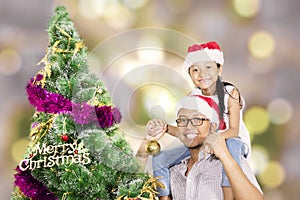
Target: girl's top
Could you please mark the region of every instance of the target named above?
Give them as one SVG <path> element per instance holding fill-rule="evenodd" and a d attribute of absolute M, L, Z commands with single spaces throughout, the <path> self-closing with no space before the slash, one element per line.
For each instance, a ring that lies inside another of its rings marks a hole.
<path fill-rule="evenodd" d="M 239 132 L 238 136 L 240 137 L 243 142 L 247 145 L 248 151 L 248 157 L 246 158 L 250 158 L 249 153 L 250 155 L 251 149 L 251 145 L 249 132 L 245 125 L 244 121 L 243 120 L 243 112 L 245 105 L 245 101 L 243 97 L 241 96 L 242 104 L 243 106 L 240 110 L 240 115 Z M 220 133 L 225 131 L 229 129 L 229 121 L 228 108 L 228 104 L 229 98 L 233 98 L 229 95 L 231 92 L 235 87 L 230 85 L 226 85 L 224 88 L 225 92 L 224 98 L 224 102 L 225 108 L 223 117 L 225 125 L 222 125 L 222 121 L 220 121 L 222 128 L 220 128 L 218 132 Z M 205 98 L 210 98 L 218 105 L 219 100 L 218 99 L 217 95 L 207 96 L 202 94 L 202 93 L 201 89 L 197 88 L 194 88 L 190 95 L 200 96 L 202 96 Z"/>

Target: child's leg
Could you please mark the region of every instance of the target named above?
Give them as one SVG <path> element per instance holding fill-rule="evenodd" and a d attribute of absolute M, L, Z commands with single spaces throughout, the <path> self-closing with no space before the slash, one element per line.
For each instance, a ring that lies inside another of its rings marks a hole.
<path fill-rule="evenodd" d="M 162 151 L 158 154 L 154 156 L 153 157 L 152 163 L 153 167 L 153 171 L 154 177 L 157 177 L 158 181 L 162 182 L 164 184 L 165 188 L 163 189 L 158 187 L 157 190 L 159 192 L 158 196 L 166 196 L 170 195 L 170 179 L 169 168 L 177 164 L 183 159 L 189 156 L 190 154 L 189 150 L 184 146 L 180 146 L 180 147 L 174 149 L 163 151 Z"/>
<path fill-rule="evenodd" d="M 229 138 L 226 140 L 226 144 L 229 151 L 234 159 L 241 168 L 241 159 L 246 156 L 245 148 L 245 144 L 240 140 L 242 139 L 236 138 Z M 222 187 L 230 187 L 230 184 L 227 176 L 224 169 L 223 168 L 222 175 Z"/>

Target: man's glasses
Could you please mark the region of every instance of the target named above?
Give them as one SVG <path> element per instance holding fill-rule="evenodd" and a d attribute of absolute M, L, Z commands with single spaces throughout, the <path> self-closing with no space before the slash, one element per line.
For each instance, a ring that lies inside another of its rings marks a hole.
<path fill-rule="evenodd" d="M 188 119 L 186 118 L 180 118 L 176 119 L 177 126 L 180 127 L 186 127 L 188 125 L 189 121 L 190 121 L 193 126 L 199 126 L 203 124 L 203 121 L 209 121 L 209 119 L 207 118 L 201 118 L 197 117 L 195 118 Z"/>

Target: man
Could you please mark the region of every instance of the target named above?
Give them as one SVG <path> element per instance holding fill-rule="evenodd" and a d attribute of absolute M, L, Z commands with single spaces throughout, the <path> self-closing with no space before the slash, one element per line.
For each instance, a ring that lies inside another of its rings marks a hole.
<path fill-rule="evenodd" d="M 251 169 L 246 160 L 242 160 L 242 168 L 239 167 L 229 152 L 226 146 L 225 139 L 219 134 L 215 133 L 219 124 L 218 116 L 215 110 L 210 107 L 206 101 L 194 96 L 188 96 L 181 99 L 176 106 L 176 111 L 178 118 L 176 121 L 178 128 L 178 137 L 190 151 L 191 156 L 183 160 L 180 164 L 173 166 L 170 170 L 170 181 L 172 197 L 173 200 L 223 200 L 225 195 L 228 199 L 245 200 L 257 200 L 264 199 L 262 192 Z M 222 175 L 222 166 L 223 166 L 230 182 L 232 190 L 232 194 L 224 195 L 221 187 Z"/>

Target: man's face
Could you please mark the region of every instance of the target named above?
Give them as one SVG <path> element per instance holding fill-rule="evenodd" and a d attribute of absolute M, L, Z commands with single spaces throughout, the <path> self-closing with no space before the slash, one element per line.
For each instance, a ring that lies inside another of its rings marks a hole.
<path fill-rule="evenodd" d="M 198 111 L 186 109 L 183 108 L 179 110 L 178 115 L 177 124 L 179 132 L 179 139 L 183 142 L 185 146 L 190 147 L 195 147 L 202 144 L 209 133 L 210 129 L 210 121 L 203 115 L 198 112 Z M 181 126 L 186 124 L 187 122 L 187 126 Z M 194 125 L 191 124 L 194 123 Z"/>

